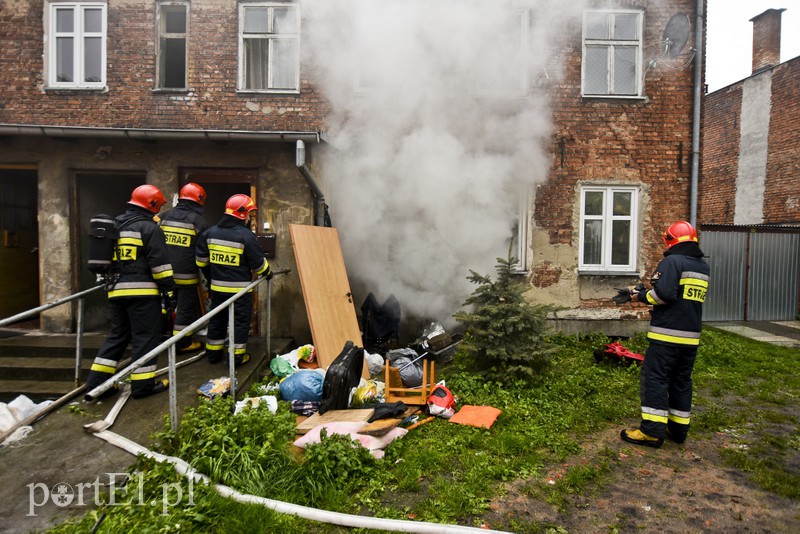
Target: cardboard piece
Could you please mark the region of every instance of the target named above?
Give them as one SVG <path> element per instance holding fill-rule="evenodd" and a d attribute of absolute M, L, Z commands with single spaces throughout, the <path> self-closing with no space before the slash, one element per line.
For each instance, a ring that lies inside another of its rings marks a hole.
<path fill-rule="evenodd" d="M 374 409 L 348 409 L 346 410 L 331 410 L 322 415 L 316 413 L 303 421 L 297 425 L 297 434 L 305 434 L 314 427 L 319 425 L 340 422 L 365 422 L 373 415 Z"/>
<path fill-rule="evenodd" d="M 363 347 L 363 342 L 344 262 L 337 230 L 334 228 L 291 224 L 289 228 L 310 327 L 318 361 L 321 368 L 327 368 L 341 352 L 347 341 L 352 341 L 357 347 Z M 365 357 L 361 376 L 368 379 L 370 375 Z"/>

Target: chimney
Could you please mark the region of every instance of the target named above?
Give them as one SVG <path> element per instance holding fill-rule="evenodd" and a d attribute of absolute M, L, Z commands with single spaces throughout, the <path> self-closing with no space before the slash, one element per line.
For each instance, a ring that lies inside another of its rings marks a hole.
<path fill-rule="evenodd" d="M 749 20 L 753 23 L 753 36 L 752 69 L 753 74 L 764 69 L 770 68 L 780 63 L 781 19 L 781 13 L 786 9 L 769 9 Z"/>

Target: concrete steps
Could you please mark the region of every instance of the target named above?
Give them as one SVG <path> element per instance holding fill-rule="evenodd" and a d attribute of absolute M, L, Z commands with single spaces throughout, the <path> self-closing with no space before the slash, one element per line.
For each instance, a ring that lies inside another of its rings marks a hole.
<path fill-rule="evenodd" d="M 25 395 L 37 402 L 56 399 L 75 389 L 75 334 L 45 334 L 34 331 L 20 335 L 0 338 L 0 402 L 9 402 L 20 395 Z M 252 336 L 247 344 L 252 360 L 236 371 L 240 391 L 245 392 L 252 383 L 259 381 L 268 369 L 269 358 L 266 352 L 266 339 Z M 105 338 L 106 333 L 85 333 L 82 342 L 80 386 L 84 382 L 98 349 Z M 202 383 L 203 375 L 207 375 L 206 379 L 227 375 L 227 367 L 221 363 L 202 370 L 200 375 L 193 371 L 183 371 L 197 363 L 178 370 L 178 381 L 182 380 L 182 375 L 193 382 L 202 381 L 192 386 L 196 388 Z M 292 343 L 291 339 L 272 339 L 271 346 L 273 355 L 287 353 Z M 159 355 L 158 368 L 167 367 L 167 354 Z M 196 353 L 178 356 L 178 362 L 190 357 Z M 125 358 L 130 358 L 130 347 L 126 352 Z"/>

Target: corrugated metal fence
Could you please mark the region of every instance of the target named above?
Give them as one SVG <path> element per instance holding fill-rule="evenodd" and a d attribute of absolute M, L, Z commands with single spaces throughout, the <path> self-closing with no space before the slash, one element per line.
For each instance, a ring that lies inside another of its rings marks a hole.
<path fill-rule="evenodd" d="M 743 227 L 737 226 L 723 227 L 715 226 L 702 226 L 700 243 L 711 269 L 711 282 L 702 317 L 707 321 L 736 320 L 797 320 L 800 285 L 800 229 L 786 229 L 778 227 Z"/>

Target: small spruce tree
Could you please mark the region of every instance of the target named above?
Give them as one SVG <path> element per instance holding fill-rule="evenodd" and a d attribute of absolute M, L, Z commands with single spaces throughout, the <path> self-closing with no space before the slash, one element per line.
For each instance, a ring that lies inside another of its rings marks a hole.
<path fill-rule="evenodd" d="M 489 275 L 481 275 L 472 270 L 468 279 L 479 287 L 464 302 L 464 309 L 454 314 L 454 318 L 466 327 L 466 335 L 461 344 L 463 352 L 474 360 L 477 371 L 503 382 L 534 378 L 547 366 L 549 356 L 557 349 L 545 341 L 547 312 L 555 309 L 551 306 L 531 304 L 524 298 L 525 284 L 512 273 L 517 260 L 510 255 L 507 259 L 497 258 L 497 280 L 493 282 Z"/>

